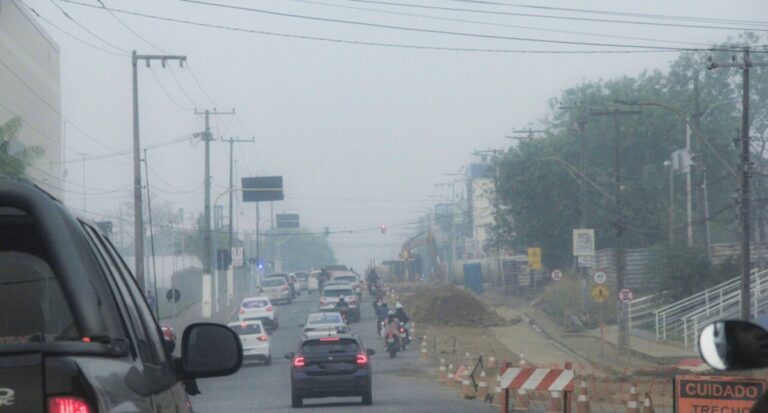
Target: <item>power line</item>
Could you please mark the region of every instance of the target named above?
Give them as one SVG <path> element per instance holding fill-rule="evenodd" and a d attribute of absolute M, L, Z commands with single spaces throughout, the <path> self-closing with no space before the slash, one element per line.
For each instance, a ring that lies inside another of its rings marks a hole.
<path fill-rule="evenodd" d="M 668 27 L 694 28 L 699 29 L 732 30 L 737 30 L 742 31 L 747 29 L 738 27 L 695 25 L 672 23 L 645 22 L 629 20 L 618 20 L 591 18 L 584 17 L 562 16 L 538 14 L 513 12 L 494 11 L 473 9 L 451 7 L 422 5 L 388 1 L 376 0 L 347 0 L 353 2 L 379 4 L 402 7 L 406 7 L 426 9 L 431 9 L 456 12 L 463 12 L 483 14 L 541 18 L 561 20 L 580 21 L 604 23 L 614 23 L 651 26 Z"/>
<path fill-rule="evenodd" d="M 169 66 L 169 69 L 172 76 L 175 82 L 181 91 L 188 101 L 193 107 L 197 107 L 198 106 L 190 96 L 182 85 L 179 81 L 172 66 Z"/>
<path fill-rule="evenodd" d="M 182 105 L 175 99 L 172 96 L 164 86 L 154 70 L 154 68 L 150 67 L 150 71 L 157 83 L 160 88 L 172 103 L 185 113 L 192 111 L 192 108 L 187 108 Z"/>
<path fill-rule="evenodd" d="M 114 51 L 106 49 L 82 39 L 72 34 L 41 15 L 37 11 L 31 7 L 27 6 L 27 8 L 41 20 L 74 40 L 94 49 L 111 55 L 123 57 L 128 55 L 127 54 L 114 52 Z"/>
<path fill-rule="evenodd" d="M 123 53 L 128 54 L 128 51 L 106 40 L 89 29 L 85 26 L 80 23 L 72 17 L 54 0 L 50 0 L 53 5 L 62 12 L 64 16 L 86 32 L 103 43 Z"/>
<path fill-rule="evenodd" d="M 435 20 L 468 23 L 499 27 L 514 28 L 539 31 L 556 33 L 575 34 L 579 35 L 603 37 L 656 42 L 684 44 L 699 46 L 709 46 L 709 44 L 693 42 L 677 41 L 670 40 L 607 34 L 545 28 L 513 24 L 497 23 L 492 22 L 430 15 L 415 13 L 401 12 L 389 10 L 344 5 L 312 0 L 291 0 L 297 2 L 311 4 L 321 5 L 329 7 L 376 12 L 387 14 L 422 18 Z"/>
<path fill-rule="evenodd" d="M 524 4 L 477 0 L 451 0 L 456 2 L 480 4 L 493 5 L 508 7 L 526 8 L 543 10 L 564 11 L 578 13 L 583 13 L 646 18 L 650 19 L 679 20 L 697 22 L 737 24 L 743 24 L 763 26 L 768 25 L 768 22 L 763 21 L 732 19 L 708 18 L 688 16 L 676 15 L 655 14 L 631 12 L 622 12 L 592 9 L 585 9 L 569 8 Z"/>
<path fill-rule="evenodd" d="M 211 2 L 199 0 L 180 0 L 187 3 L 251 12 L 283 17 L 362 26 L 386 29 L 455 36 L 479 38 L 497 40 L 505 40 L 529 42 L 586 46 L 607 47 L 617 47 L 637 49 L 652 49 L 681 51 L 683 49 L 670 47 L 629 44 L 616 44 L 592 42 L 584 42 L 564 40 L 556 40 L 522 37 L 485 34 L 421 28 L 383 24 L 342 19 L 312 16 L 281 12 L 269 10 Z"/>
<path fill-rule="evenodd" d="M 211 97 L 203 87 L 199 81 L 192 68 L 188 62 L 187 67 L 187 71 L 190 75 L 194 82 L 198 87 L 205 97 L 212 103 L 214 107 L 220 107 Z M 165 18 L 155 16 L 147 15 L 138 15 L 144 17 L 164 20 Z M 188 23 L 180 20 L 173 19 L 167 21 L 173 21 L 181 23 Z M 125 13 L 132 14 L 131 12 L 119 11 Z M 197 24 L 189 22 L 189 24 L 193 24 L 197 25 Z"/>
<path fill-rule="evenodd" d="M 97 0 L 100 5 L 117 21 L 132 34 L 150 46 L 166 54 L 170 54 L 171 53 L 161 48 L 141 35 L 120 19 L 110 10 L 106 7 L 102 0 Z"/>
<path fill-rule="evenodd" d="M 187 20 L 148 14 L 126 10 L 109 8 L 114 12 L 163 21 L 237 32 L 298 39 L 344 44 L 419 50 L 445 51 L 475 53 L 499 53 L 522 54 L 626 54 L 649 53 L 664 53 L 684 51 L 699 51 L 705 49 L 661 48 L 642 50 L 544 50 L 518 49 L 490 48 L 474 48 L 427 46 L 408 44 L 365 41 L 283 33 L 265 31 L 208 23 Z M 86 7 L 101 9 L 103 8 L 73 0 L 59 0 L 61 1 Z M 194 71 L 189 71 L 199 86 L 201 86 L 194 76 Z M 712 51 L 717 51 L 722 49 L 706 49 Z"/>

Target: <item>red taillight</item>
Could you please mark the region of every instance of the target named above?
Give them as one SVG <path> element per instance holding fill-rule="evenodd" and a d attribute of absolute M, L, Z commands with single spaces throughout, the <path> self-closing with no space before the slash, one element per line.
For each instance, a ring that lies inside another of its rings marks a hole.
<path fill-rule="evenodd" d="M 267 312 L 271 312 L 273 311 L 273 307 L 272 306 L 268 306 L 266 309 Z"/>
<path fill-rule="evenodd" d="M 320 341 L 323 342 L 336 342 L 340 341 L 340 338 L 338 337 L 323 337 L 325 338 L 320 338 Z"/>
<path fill-rule="evenodd" d="M 269 340 L 269 337 L 266 335 L 261 335 L 263 336 L 259 336 L 258 339 L 259 341 L 263 341 L 264 342 Z"/>
<path fill-rule="evenodd" d="M 293 367 L 295 367 L 300 368 L 305 366 L 305 358 L 301 356 L 298 356 L 294 358 L 293 363 Z"/>
<path fill-rule="evenodd" d="M 405 331 L 405 329 L 401 327 L 399 330 L 400 333 L 404 333 Z"/>
<path fill-rule="evenodd" d="M 245 309 L 244 308 L 240 308 L 239 313 L 239 314 L 243 314 L 245 313 Z"/>
<path fill-rule="evenodd" d="M 363 353 L 359 353 L 356 357 L 356 364 L 359 366 L 364 366 L 368 364 L 368 357 L 367 355 Z"/>
<path fill-rule="evenodd" d="M 289 288 L 289 286 L 287 285 L 285 285 L 281 288 L 284 290 L 288 290 Z"/>
<path fill-rule="evenodd" d="M 48 399 L 48 413 L 91 413 L 92 411 L 86 402 L 82 398 L 67 396 L 56 396 Z"/>

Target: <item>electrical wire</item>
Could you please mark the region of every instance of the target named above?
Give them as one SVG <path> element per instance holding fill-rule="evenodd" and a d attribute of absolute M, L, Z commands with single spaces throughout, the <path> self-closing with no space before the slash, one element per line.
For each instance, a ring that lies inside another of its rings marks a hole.
<path fill-rule="evenodd" d="M 363 7 L 350 6 L 313 0 L 291 0 L 293 1 L 308 4 L 312 4 L 338 8 L 375 12 L 393 15 L 422 18 L 434 20 L 466 23 L 500 27 L 522 29 L 547 32 L 555 33 L 574 34 L 580 35 L 646 41 L 682 44 L 705 47 L 710 45 L 705 43 L 678 41 L 662 39 L 617 35 L 566 30 L 544 28 L 513 24 L 497 23 L 492 22 L 466 19 L 445 17 L 429 15 Z"/>
<path fill-rule="evenodd" d="M 703 51 L 704 49 L 681 49 L 670 48 L 641 50 L 637 49 L 631 50 L 543 50 L 491 48 L 472 48 L 429 46 L 397 43 L 378 42 L 354 40 L 274 32 L 264 31 L 224 25 L 200 22 L 161 16 L 120 9 L 110 8 L 113 12 L 142 17 L 156 20 L 230 31 L 289 38 L 345 44 L 405 49 L 443 51 L 474 53 L 498 53 L 521 54 L 627 54 L 650 53 L 666 53 L 684 51 Z M 103 8 L 73 0 L 59 0 L 80 6 L 101 9 Z M 189 72 L 200 88 L 199 83 L 194 76 L 194 71 Z M 706 49 L 712 51 L 716 51 L 719 49 Z"/>
<path fill-rule="evenodd" d="M 149 67 L 150 71 L 157 83 L 160 88 L 169 100 L 182 111 L 186 113 L 191 112 L 194 108 L 189 108 L 182 105 L 175 99 L 173 97 L 168 91 L 165 87 L 156 73 L 153 67 Z"/>
<path fill-rule="evenodd" d="M 103 0 L 97 0 L 100 5 L 119 23 L 131 33 L 138 38 L 143 41 L 150 46 L 166 54 L 171 54 L 171 53 L 158 46 L 144 37 L 134 30 L 132 28 L 119 18 L 111 11 L 110 11 L 102 1 Z"/>
<path fill-rule="evenodd" d="M 550 44 L 571 45 L 600 47 L 616 47 L 636 49 L 670 50 L 681 51 L 685 49 L 663 46 L 656 46 L 632 44 L 617 44 L 593 42 L 584 42 L 565 40 L 557 40 L 511 36 L 498 35 L 453 31 L 383 24 L 342 19 L 313 16 L 281 12 L 263 9 L 197 0 L 179 0 L 186 3 L 264 14 L 276 16 L 307 20 L 327 22 L 404 31 L 435 34 L 496 40 L 505 40 L 540 43 Z"/>
<path fill-rule="evenodd" d="M 172 139 L 154 144 L 142 147 L 141 150 L 151 150 L 187 141 L 189 141 L 195 137 L 191 134 L 188 134 L 181 137 Z M 119 156 L 125 156 L 133 153 L 133 149 L 129 148 L 121 151 L 103 154 L 88 156 L 84 159 L 87 161 L 99 160 L 111 158 Z M 82 158 L 74 159 L 65 160 L 59 163 L 69 163 L 82 162 Z"/>
<path fill-rule="evenodd" d="M 194 107 L 198 107 L 198 106 L 190 96 L 182 85 L 178 79 L 172 66 L 171 64 L 168 68 L 176 84 L 186 98 L 189 103 Z"/>
<path fill-rule="evenodd" d="M 61 32 L 67 36 L 80 43 L 97 50 L 111 55 L 123 57 L 129 56 L 127 54 L 115 52 L 111 50 L 106 49 L 82 39 L 72 34 L 41 15 L 33 8 L 29 6 L 27 7 L 34 15 L 45 23 Z"/>
<path fill-rule="evenodd" d="M 103 43 L 123 53 L 128 54 L 128 51 L 106 40 L 92 31 L 82 24 L 77 21 L 70 15 L 54 0 L 49 0 L 53 5 L 62 12 L 64 16 L 86 32 Z"/>

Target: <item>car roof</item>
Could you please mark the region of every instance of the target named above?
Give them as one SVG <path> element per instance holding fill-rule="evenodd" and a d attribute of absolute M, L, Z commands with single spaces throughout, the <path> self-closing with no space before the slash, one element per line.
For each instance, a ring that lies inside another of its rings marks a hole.
<path fill-rule="evenodd" d="M 349 283 L 339 283 L 337 284 L 326 285 L 323 289 L 334 290 L 340 290 L 351 289 L 353 288 L 351 284 Z"/>
<path fill-rule="evenodd" d="M 327 315 L 331 315 L 341 317 L 341 313 L 332 311 L 328 311 L 326 312 L 318 312 L 310 313 L 308 316 L 308 320 L 312 318 L 325 318 Z"/>
<path fill-rule="evenodd" d="M 227 326 L 231 327 L 235 326 L 239 326 L 243 324 L 251 325 L 255 325 L 258 324 L 263 330 L 263 326 L 261 320 L 253 319 L 246 319 L 246 320 L 228 323 Z"/>
<path fill-rule="evenodd" d="M 265 296 L 255 296 L 253 297 L 247 297 L 242 300 L 242 302 L 251 301 L 267 301 L 271 300 L 267 297 Z"/>
<path fill-rule="evenodd" d="M 267 276 L 269 277 L 265 277 L 261 282 L 263 282 L 269 280 L 282 280 L 283 282 L 287 282 L 286 279 L 286 277 L 282 276 Z"/>

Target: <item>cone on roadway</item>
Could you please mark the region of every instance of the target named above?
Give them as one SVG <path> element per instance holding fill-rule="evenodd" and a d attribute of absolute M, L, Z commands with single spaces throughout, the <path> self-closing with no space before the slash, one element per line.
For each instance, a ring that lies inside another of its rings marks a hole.
<path fill-rule="evenodd" d="M 640 409 L 639 407 L 637 389 L 634 383 L 630 388 L 626 410 L 626 413 L 640 413 Z"/>
<path fill-rule="evenodd" d="M 447 374 L 447 369 L 445 364 L 441 363 L 439 368 L 438 375 L 438 379 L 439 383 L 443 384 L 446 382 Z"/>
<path fill-rule="evenodd" d="M 461 394 L 464 399 L 473 399 L 476 397 L 475 394 L 473 387 L 472 389 L 471 381 L 467 378 L 463 378 L 462 381 L 462 394 Z"/>
<path fill-rule="evenodd" d="M 495 371 L 497 367 L 496 364 L 496 359 L 494 356 L 490 356 L 488 359 L 486 364 L 485 367 L 488 371 Z"/>
<path fill-rule="evenodd" d="M 449 364 L 447 370 L 447 374 L 445 384 L 447 388 L 452 388 L 454 385 L 454 369 L 453 364 Z"/>
<path fill-rule="evenodd" d="M 427 342 L 422 340 L 420 354 L 420 358 L 423 360 L 427 360 L 429 356 L 429 354 L 427 348 Z"/>
<path fill-rule="evenodd" d="M 485 371 L 481 371 L 478 381 L 477 395 L 477 399 L 481 400 L 485 399 L 488 393 L 488 380 Z"/>
<path fill-rule="evenodd" d="M 652 406 L 652 401 L 650 397 L 649 393 L 645 393 L 645 398 L 644 400 L 642 409 L 642 413 L 654 413 L 654 410 Z"/>
<path fill-rule="evenodd" d="M 586 383 L 583 379 L 580 385 L 576 403 L 576 413 L 591 413 L 591 408 L 589 402 L 587 387 Z"/>

